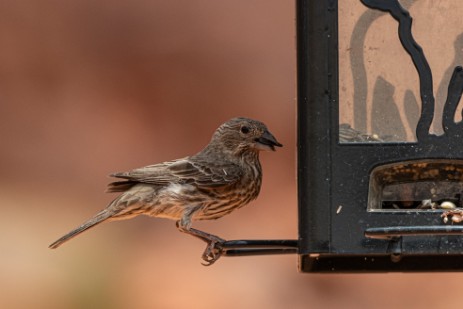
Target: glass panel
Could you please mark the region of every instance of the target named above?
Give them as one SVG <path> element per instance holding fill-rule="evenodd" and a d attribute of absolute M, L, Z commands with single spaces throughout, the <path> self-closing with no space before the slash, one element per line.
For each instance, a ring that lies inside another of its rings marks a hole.
<path fill-rule="evenodd" d="M 398 22 L 387 13 L 367 8 L 358 0 L 339 0 L 339 107 L 340 143 L 361 142 L 416 142 L 415 132 L 421 109 L 419 77 L 411 59 L 401 44 L 398 35 Z M 461 1 L 407 0 L 400 3 L 413 17 L 412 32 L 416 41 L 423 49 L 433 74 L 434 95 L 436 100 L 434 120 L 430 132 L 439 135 L 443 133 L 442 124 L 442 110 L 447 94 L 447 88 L 454 67 L 463 64 L 463 6 Z M 461 115 L 460 110 L 456 115 Z"/>

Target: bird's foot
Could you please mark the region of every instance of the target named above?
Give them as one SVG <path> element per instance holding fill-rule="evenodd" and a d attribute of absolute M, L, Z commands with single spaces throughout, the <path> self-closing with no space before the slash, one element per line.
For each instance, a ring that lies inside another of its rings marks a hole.
<path fill-rule="evenodd" d="M 221 256 L 223 252 L 223 248 L 222 245 L 225 241 L 225 240 L 213 235 L 210 235 L 209 241 L 205 241 L 207 242 L 207 246 L 205 250 L 202 255 L 202 259 L 206 262 L 201 265 L 208 266 L 209 266 L 215 263 Z"/>
<path fill-rule="evenodd" d="M 225 240 L 217 236 L 186 226 L 181 221 L 177 221 L 176 224 L 177 228 L 182 232 L 193 236 L 207 243 L 207 246 L 205 250 L 202 255 L 202 259 L 206 262 L 201 265 L 209 266 L 215 263 L 221 256 L 223 252 L 223 248 L 222 246 Z"/>
<path fill-rule="evenodd" d="M 444 223 L 447 223 L 449 220 L 449 216 L 452 223 L 459 223 L 463 221 L 463 209 L 452 209 L 454 210 L 449 210 L 444 212 L 441 216 L 443 219 Z"/>

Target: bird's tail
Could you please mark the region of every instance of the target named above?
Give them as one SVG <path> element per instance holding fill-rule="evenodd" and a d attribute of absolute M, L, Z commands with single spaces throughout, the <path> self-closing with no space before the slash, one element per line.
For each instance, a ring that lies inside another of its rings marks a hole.
<path fill-rule="evenodd" d="M 53 249 L 57 248 L 64 243 L 72 238 L 89 229 L 105 221 L 111 217 L 111 212 L 106 209 L 104 209 L 93 217 L 75 229 L 71 231 L 54 242 L 50 245 L 49 244 L 49 248 Z"/>

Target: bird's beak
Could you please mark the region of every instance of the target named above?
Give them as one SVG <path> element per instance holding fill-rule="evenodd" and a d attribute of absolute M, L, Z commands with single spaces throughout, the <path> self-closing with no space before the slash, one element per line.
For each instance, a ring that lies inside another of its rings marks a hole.
<path fill-rule="evenodd" d="M 262 136 L 256 139 L 256 148 L 260 150 L 270 150 L 275 151 L 275 146 L 280 147 L 284 146 L 283 145 L 279 143 L 276 139 L 269 131 L 265 131 L 262 135 Z"/>

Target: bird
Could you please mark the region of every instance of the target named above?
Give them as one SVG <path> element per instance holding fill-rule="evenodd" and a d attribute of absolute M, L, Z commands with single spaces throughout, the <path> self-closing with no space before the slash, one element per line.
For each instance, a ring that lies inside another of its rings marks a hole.
<path fill-rule="evenodd" d="M 243 117 L 236 117 L 225 122 L 216 129 L 209 143 L 195 155 L 134 169 L 129 171 L 109 174 L 118 180 L 109 183 L 106 192 L 121 194 L 90 219 L 52 243 L 49 248 L 55 249 L 77 235 L 103 222 L 127 219 L 141 215 L 174 220 L 179 231 L 194 236 L 206 242 L 207 246 L 202 256 L 205 265 L 211 265 L 222 255 L 223 238 L 192 228 L 193 221 L 218 219 L 244 206 L 258 197 L 262 181 L 262 169 L 258 155 L 262 151 L 275 151 L 275 147 L 283 147 L 270 132 L 265 124 L 259 121 Z"/>

